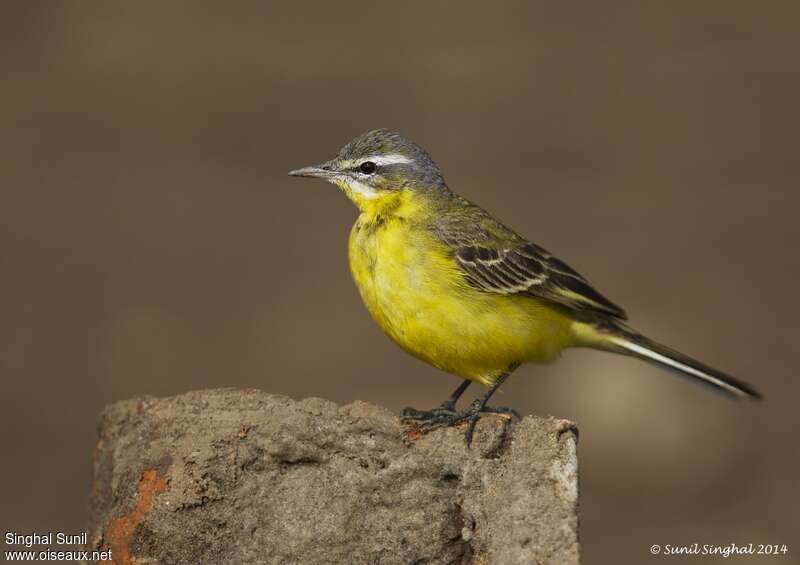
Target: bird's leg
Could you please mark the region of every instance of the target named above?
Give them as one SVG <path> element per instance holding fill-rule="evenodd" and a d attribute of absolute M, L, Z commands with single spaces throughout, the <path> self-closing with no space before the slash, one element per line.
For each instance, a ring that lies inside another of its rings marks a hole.
<path fill-rule="evenodd" d="M 465 441 L 470 447 L 475 427 L 481 413 L 509 414 L 519 418 L 517 411 L 511 408 L 501 407 L 490 407 L 486 405 L 488 401 L 495 392 L 505 381 L 517 366 L 515 365 L 498 377 L 490 386 L 487 392 L 475 400 L 463 411 L 455 411 L 455 404 L 472 381 L 466 380 L 455 390 L 451 396 L 438 407 L 431 410 L 425 411 L 407 407 L 400 412 L 403 419 L 415 421 L 427 428 L 441 426 L 451 426 L 462 421 L 467 421 L 467 429 L 465 433 Z"/>
<path fill-rule="evenodd" d="M 460 397 L 461 397 L 472 381 L 465 379 L 453 392 L 446 400 L 442 402 L 440 408 L 455 411 L 455 406 Z"/>
<path fill-rule="evenodd" d="M 404 408 L 401 412 L 401 418 L 419 421 L 424 424 L 445 424 L 450 425 L 455 422 L 464 417 L 455 411 L 456 403 L 471 383 L 470 380 L 465 379 L 441 405 L 431 410 L 420 410 L 409 407 Z"/>

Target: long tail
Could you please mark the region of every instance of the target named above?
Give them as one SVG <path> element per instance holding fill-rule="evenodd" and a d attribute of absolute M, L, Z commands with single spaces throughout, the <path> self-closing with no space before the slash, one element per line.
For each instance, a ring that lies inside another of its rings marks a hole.
<path fill-rule="evenodd" d="M 615 324 L 613 328 L 599 330 L 603 336 L 601 348 L 635 357 L 661 367 L 675 372 L 696 382 L 708 385 L 719 391 L 734 397 L 749 397 L 755 399 L 762 399 L 761 394 L 749 383 L 742 381 L 711 367 L 675 350 L 654 341 L 625 326 Z"/>

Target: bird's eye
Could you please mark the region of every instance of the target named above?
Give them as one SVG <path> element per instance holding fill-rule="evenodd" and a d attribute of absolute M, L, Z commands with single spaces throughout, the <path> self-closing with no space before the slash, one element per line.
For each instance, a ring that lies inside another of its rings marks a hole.
<path fill-rule="evenodd" d="M 375 172 L 376 168 L 376 164 L 371 161 L 364 161 L 359 167 L 360 171 L 365 174 L 371 174 Z"/>

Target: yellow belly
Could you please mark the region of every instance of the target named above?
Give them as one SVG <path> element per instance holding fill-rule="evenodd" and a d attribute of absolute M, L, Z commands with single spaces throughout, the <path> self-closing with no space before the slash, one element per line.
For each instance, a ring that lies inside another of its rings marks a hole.
<path fill-rule="evenodd" d="M 546 362 L 554 360 L 563 348 L 573 344 L 572 320 L 560 310 L 534 298 L 493 294 L 480 291 L 466 284 L 446 248 L 425 230 L 415 229 L 407 222 L 390 220 L 374 226 L 369 218 L 362 216 L 351 231 L 349 243 L 350 268 L 366 307 L 379 325 L 398 345 L 411 354 L 447 372 L 488 385 L 511 366 L 528 361 Z"/>

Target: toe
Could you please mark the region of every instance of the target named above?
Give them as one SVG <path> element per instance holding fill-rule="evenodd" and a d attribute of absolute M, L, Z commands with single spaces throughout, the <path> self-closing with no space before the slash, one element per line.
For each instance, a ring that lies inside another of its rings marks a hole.
<path fill-rule="evenodd" d="M 471 448 L 471 445 L 476 425 L 480 417 L 480 411 L 474 411 L 469 415 L 467 429 L 465 433 L 465 440 L 467 448 Z"/>
<path fill-rule="evenodd" d="M 400 413 L 401 417 L 406 418 L 413 419 L 417 419 L 425 415 L 423 411 L 410 407 L 404 407 Z"/>

